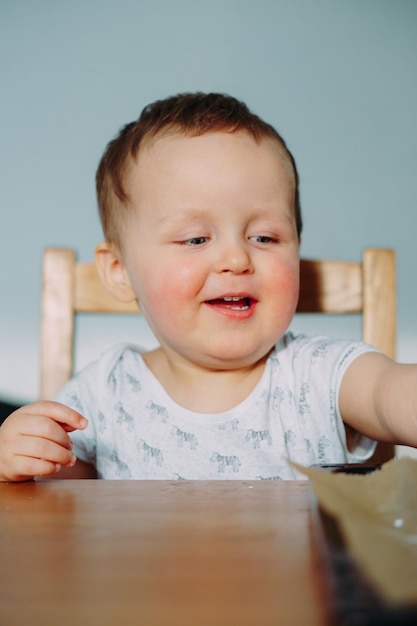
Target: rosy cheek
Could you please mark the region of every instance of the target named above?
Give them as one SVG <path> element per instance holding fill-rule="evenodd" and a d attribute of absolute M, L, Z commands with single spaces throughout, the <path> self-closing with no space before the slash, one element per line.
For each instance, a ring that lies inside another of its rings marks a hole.
<path fill-rule="evenodd" d="M 298 303 L 299 291 L 299 273 L 298 268 L 291 265 L 287 268 L 281 268 L 276 272 L 274 281 L 273 282 L 273 290 L 276 300 L 278 297 L 281 310 L 283 306 L 288 310 L 289 314 L 293 314 Z"/>
<path fill-rule="evenodd" d="M 288 295 L 289 299 L 298 299 L 299 291 L 299 276 L 298 272 L 290 272 L 285 278 L 284 284 L 284 288 Z"/>
<path fill-rule="evenodd" d="M 184 300 L 196 294 L 199 288 L 199 280 L 195 265 L 191 262 L 186 264 L 182 263 L 180 264 L 170 263 L 160 267 L 151 269 L 146 280 L 146 297 L 150 303 L 154 306 L 169 308 L 174 307 Z"/>

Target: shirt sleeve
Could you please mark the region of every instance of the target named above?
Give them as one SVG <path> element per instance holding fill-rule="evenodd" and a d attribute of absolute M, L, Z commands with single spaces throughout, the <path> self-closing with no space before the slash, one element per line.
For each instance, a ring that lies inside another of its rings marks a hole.
<path fill-rule="evenodd" d="M 74 452 L 79 459 L 96 466 L 96 422 L 97 418 L 95 408 L 97 404 L 95 395 L 97 363 L 92 363 L 73 378 L 59 391 L 54 400 L 59 402 L 78 412 L 88 420 L 88 425 L 86 429 L 72 431 L 69 435 L 73 443 L 74 448 Z"/>
<path fill-rule="evenodd" d="M 344 462 L 362 462 L 371 456 L 376 446 L 376 442 L 358 433 L 353 444 L 353 448 L 348 451 L 345 426 L 339 409 L 339 396 L 341 383 L 348 368 L 356 358 L 370 351 L 376 351 L 373 347 L 365 343 L 346 340 L 337 340 L 323 335 L 311 337 L 300 335 L 295 336 L 290 334 L 286 340 L 290 355 L 289 361 L 290 367 L 288 377 L 294 376 L 294 391 L 298 408 L 298 413 L 307 438 L 317 446 L 314 462 L 322 464 Z"/>

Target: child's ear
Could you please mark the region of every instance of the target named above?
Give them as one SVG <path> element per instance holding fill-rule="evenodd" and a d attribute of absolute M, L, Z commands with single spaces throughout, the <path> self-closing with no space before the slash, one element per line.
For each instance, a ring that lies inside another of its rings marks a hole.
<path fill-rule="evenodd" d="M 102 242 L 96 247 L 95 254 L 95 262 L 98 273 L 103 284 L 110 293 L 118 299 L 124 302 L 131 302 L 137 298 L 131 286 L 129 278 L 126 269 L 119 252 L 115 246 L 107 242 Z"/>

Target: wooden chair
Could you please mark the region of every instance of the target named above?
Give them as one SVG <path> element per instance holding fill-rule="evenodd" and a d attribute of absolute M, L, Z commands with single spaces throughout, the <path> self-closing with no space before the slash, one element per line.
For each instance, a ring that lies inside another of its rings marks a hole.
<path fill-rule="evenodd" d="M 301 286 L 298 312 L 309 313 L 354 313 L 362 315 L 362 339 L 394 358 L 396 341 L 396 303 L 395 254 L 393 250 L 369 248 L 365 250 L 361 262 L 352 262 L 336 260 L 301 260 Z M 74 316 L 83 313 L 139 313 L 137 304 L 125 304 L 112 297 L 101 284 L 94 263 L 77 263 L 74 250 L 51 248 L 45 250 L 43 261 L 43 283 L 41 325 L 41 399 L 51 399 L 73 373 Z M 379 444 L 372 462 L 382 462 L 394 456 L 394 446 L 387 444 Z"/>

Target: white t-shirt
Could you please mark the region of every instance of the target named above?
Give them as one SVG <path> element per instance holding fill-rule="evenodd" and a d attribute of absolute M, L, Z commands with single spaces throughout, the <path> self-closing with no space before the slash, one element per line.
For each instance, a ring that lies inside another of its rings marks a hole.
<path fill-rule="evenodd" d="M 89 420 L 88 429 L 71 433 L 76 455 L 96 467 L 100 479 L 237 479 L 242 480 L 303 478 L 288 464 L 287 458 L 304 465 L 355 462 L 363 461 L 373 453 L 375 442 L 360 436 L 352 453 L 347 451 L 345 431 L 338 407 L 338 397 L 341 380 L 349 364 L 362 353 L 372 350 L 367 344 L 333 340 L 322 336 L 312 338 L 288 333 L 277 344 L 269 356 L 262 377 L 250 395 L 236 407 L 223 413 L 212 414 L 189 411 L 175 403 L 145 364 L 139 348 L 126 345 L 118 346 L 108 351 L 72 379 L 57 396 L 56 400 L 77 410 Z"/>

